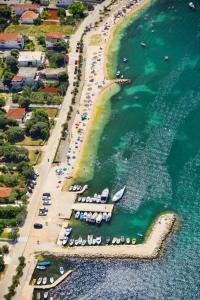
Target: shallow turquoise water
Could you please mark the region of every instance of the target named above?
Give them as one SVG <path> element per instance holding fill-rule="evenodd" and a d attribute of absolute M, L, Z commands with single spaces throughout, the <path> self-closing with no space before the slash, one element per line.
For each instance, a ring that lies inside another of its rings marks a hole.
<path fill-rule="evenodd" d="M 200 293 L 199 289 L 200 245 L 199 217 L 200 209 L 199 201 L 200 195 L 200 85 L 200 4 L 195 0 L 197 8 L 195 12 L 189 10 L 187 1 L 175 0 L 159 0 L 127 28 L 122 35 L 121 46 L 118 53 L 118 64 L 117 69 L 121 70 L 125 77 L 133 79 L 133 84 L 122 88 L 118 94 L 112 97 L 112 115 L 104 130 L 100 143 L 96 161 L 94 178 L 89 183 L 92 191 L 99 191 L 107 185 L 113 192 L 127 184 L 127 193 L 116 209 L 111 225 L 103 225 L 98 232 L 128 233 L 133 235 L 138 232 L 144 233 L 155 216 L 163 211 L 173 210 L 181 217 L 181 224 L 179 228 L 169 241 L 165 254 L 161 259 L 152 262 L 130 261 L 101 262 L 97 261 L 85 261 L 77 262 L 78 266 L 72 278 L 53 292 L 60 299 L 174 299 L 200 299 Z M 147 48 L 141 48 L 139 42 L 146 42 Z M 128 57 L 128 64 L 123 63 L 123 57 Z M 169 61 L 164 61 L 164 55 L 169 55 Z M 85 226 L 76 231 L 85 231 Z"/>

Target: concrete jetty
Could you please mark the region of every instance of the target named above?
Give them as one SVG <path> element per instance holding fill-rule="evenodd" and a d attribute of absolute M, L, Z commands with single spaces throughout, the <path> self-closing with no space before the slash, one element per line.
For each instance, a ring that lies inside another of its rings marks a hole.
<path fill-rule="evenodd" d="M 45 285 L 34 285 L 34 288 L 37 289 L 50 289 L 55 287 L 59 284 L 73 272 L 73 270 L 70 270 L 68 271 L 61 276 L 51 284 Z"/>
<path fill-rule="evenodd" d="M 74 211 L 91 212 L 99 212 L 103 213 L 104 212 L 108 213 L 112 213 L 114 205 L 112 204 L 101 204 L 85 203 L 74 203 L 72 207 L 72 208 Z"/>

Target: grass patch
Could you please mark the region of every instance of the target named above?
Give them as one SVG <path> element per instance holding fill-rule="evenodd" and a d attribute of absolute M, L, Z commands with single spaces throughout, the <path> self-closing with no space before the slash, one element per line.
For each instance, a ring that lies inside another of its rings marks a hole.
<path fill-rule="evenodd" d="M 59 110 L 56 108 L 52 108 L 51 108 L 42 107 L 38 109 L 41 109 L 47 113 L 49 118 L 54 119 L 57 115 Z M 39 108 L 33 108 L 32 111 L 35 111 Z"/>
<path fill-rule="evenodd" d="M 18 143 L 17 144 L 17 145 L 26 146 L 40 146 L 44 144 L 44 141 L 40 139 L 36 140 L 33 140 L 31 137 L 27 136 L 26 136 L 24 140 Z"/>
<path fill-rule="evenodd" d="M 0 238 L 8 239 L 9 237 L 9 233 L 8 229 L 5 228 L 1 234 L 0 233 Z"/>
<path fill-rule="evenodd" d="M 34 165 L 38 164 L 41 160 L 40 157 L 41 159 L 41 151 L 39 151 L 39 154 L 37 150 L 29 150 L 28 156 L 31 164 Z"/>

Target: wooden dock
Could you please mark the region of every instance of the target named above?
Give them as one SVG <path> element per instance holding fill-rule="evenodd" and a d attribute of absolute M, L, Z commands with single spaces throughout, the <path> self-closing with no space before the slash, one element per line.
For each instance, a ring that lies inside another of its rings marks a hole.
<path fill-rule="evenodd" d="M 68 271 L 61 276 L 51 284 L 45 285 L 34 285 L 34 288 L 37 289 L 50 289 L 55 287 L 59 284 L 72 273 L 73 270 L 70 270 Z"/>
<path fill-rule="evenodd" d="M 103 213 L 104 212 L 108 213 L 112 213 L 114 205 L 112 204 L 101 204 L 85 203 L 77 203 L 73 204 L 72 208 L 74 211 L 89 212 L 99 212 Z"/>

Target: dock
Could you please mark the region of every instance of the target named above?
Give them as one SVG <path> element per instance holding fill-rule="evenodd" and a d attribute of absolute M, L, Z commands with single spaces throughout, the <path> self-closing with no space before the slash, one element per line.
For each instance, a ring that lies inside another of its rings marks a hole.
<path fill-rule="evenodd" d="M 61 276 L 51 284 L 45 285 L 34 285 L 34 289 L 50 289 L 55 287 L 59 284 L 73 272 L 73 270 L 70 270 L 68 271 Z"/>
<path fill-rule="evenodd" d="M 112 204 L 102 204 L 86 203 L 74 203 L 72 207 L 72 210 L 76 211 L 87 212 L 99 212 L 104 213 L 104 212 L 108 213 L 112 213 L 114 205 Z"/>

